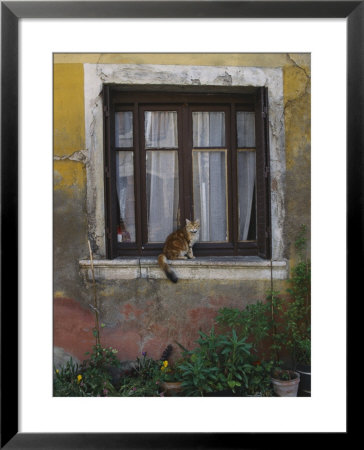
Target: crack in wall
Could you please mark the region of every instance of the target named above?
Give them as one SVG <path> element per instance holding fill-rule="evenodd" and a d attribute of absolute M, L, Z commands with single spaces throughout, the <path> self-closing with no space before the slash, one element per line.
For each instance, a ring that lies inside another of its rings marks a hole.
<path fill-rule="evenodd" d="M 88 160 L 87 155 L 87 150 L 78 150 L 80 151 L 76 151 L 71 154 L 61 156 L 57 155 L 54 155 L 53 159 L 56 161 L 62 161 L 67 160 L 85 163 L 87 163 Z"/>
<path fill-rule="evenodd" d="M 284 105 L 284 112 L 286 112 L 286 109 L 302 99 L 307 95 L 310 95 L 309 88 L 310 88 L 311 76 L 307 73 L 306 69 L 298 64 L 288 52 L 287 54 L 287 58 L 288 58 L 290 62 L 292 62 L 295 67 L 300 70 L 304 73 L 306 78 L 306 82 L 305 87 L 302 93 L 296 97 L 286 101 Z"/>
<path fill-rule="evenodd" d="M 306 69 L 298 64 L 292 57 L 288 52 L 287 55 L 288 58 L 294 65 L 295 66 L 299 69 L 303 71 L 308 79 L 311 79 L 311 76 L 307 73 Z"/>

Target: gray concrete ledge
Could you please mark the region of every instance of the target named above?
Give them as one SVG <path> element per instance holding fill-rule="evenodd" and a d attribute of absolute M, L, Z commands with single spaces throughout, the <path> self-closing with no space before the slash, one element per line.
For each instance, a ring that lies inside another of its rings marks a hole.
<path fill-rule="evenodd" d="M 265 260 L 258 257 L 202 257 L 191 260 L 177 260 L 169 261 L 170 266 L 173 268 L 180 279 L 243 280 L 269 280 L 272 272 L 273 279 L 286 279 L 288 276 L 288 265 L 286 260 L 275 261 Z M 125 258 L 110 260 L 94 260 L 95 280 L 115 280 L 145 278 L 158 279 L 164 279 L 165 275 L 158 265 L 156 257 Z M 80 271 L 85 275 L 88 280 L 92 280 L 91 260 L 79 260 Z"/>

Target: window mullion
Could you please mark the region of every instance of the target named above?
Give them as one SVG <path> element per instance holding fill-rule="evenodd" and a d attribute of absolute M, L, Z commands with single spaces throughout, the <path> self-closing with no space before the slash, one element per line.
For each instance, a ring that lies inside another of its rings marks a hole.
<path fill-rule="evenodd" d="M 141 229 L 141 233 L 140 254 L 143 255 L 144 247 L 148 241 L 147 210 L 146 187 L 146 152 L 145 147 L 144 124 L 144 108 L 139 108 L 138 115 L 138 119 L 139 125 L 138 129 L 139 145 L 139 153 L 140 157 L 139 161 L 140 175 L 140 190 L 141 194 L 140 199 L 141 210 L 140 215 Z"/>
<path fill-rule="evenodd" d="M 232 241 L 234 248 L 234 255 L 237 255 L 238 251 L 238 199 L 237 176 L 237 142 L 236 119 L 236 105 L 233 103 L 231 106 L 230 129 L 231 163 L 231 181 L 232 199 L 231 203 L 232 215 Z"/>
<path fill-rule="evenodd" d="M 136 242 L 139 256 L 142 254 L 142 223 L 141 200 L 141 180 L 142 176 L 141 171 L 140 137 L 139 114 L 139 105 L 136 101 L 133 106 L 133 128 L 134 130 L 133 135 L 135 164 L 134 167 L 135 177 L 135 181 L 136 215 Z"/>
<path fill-rule="evenodd" d="M 184 201 L 184 217 L 182 217 L 182 227 L 185 223 L 185 219 L 187 218 L 190 220 L 194 219 L 192 196 L 192 129 L 190 121 L 191 119 L 191 115 L 190 108 L 188 104 L 184 104 L 182 109 L 183 137 L 182 151 L 183 155 L 184 171 L 184 177 L 183 181 L 184 189 L 183 197 Z"/>

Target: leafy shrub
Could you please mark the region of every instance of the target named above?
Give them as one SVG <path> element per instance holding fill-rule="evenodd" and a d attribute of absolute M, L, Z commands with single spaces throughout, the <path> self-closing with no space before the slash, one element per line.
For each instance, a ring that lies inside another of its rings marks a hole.
<path fill-rule="evenodd" d="M 81 365 L 75 364 L 71 358 L 63 368 L 55 370 L 54 383 L 54 396 L 70 396 L 74 397 L 83 396 L 91 397 L 98 396 L 108 396 L 116 392 L 111 380 L 110 366 L 118 367 L 120 363 L 116 357 L 117 350 L 111 348 L 103 348 L 96 344 L 89 359 L 84 360 Z"/>
<path fill-rule="evenodd" d="M 198 346 L 191 351 L 185 351 L 184 355 L 185 360 L 177 366 L 181 374 L 183 393 L 188 396 L 202 396 L 208 393 L 219 391 L 230 390 L 234 393 L 242 393 L 249 388 L 249 374 L 253 369 L 251 351 L 252 344 L 247 343 L 245 338 L 239 339 L 234 329 L 224 334 L 216 334 L 213 327 L 208 335 L 200 331 L 200 338 L 197 340 Z"/>
<path fill-rule="evenodd" d="M 158 375 L 159 375 L 160 363 L 151 358 L 147 357 L 145 352 L 143 352 L 142 357 L 143 358 L 137 357 L 135 366 L 133 372 L 134 377 L 139 377 L 144 380 L 153 379 Z"/>

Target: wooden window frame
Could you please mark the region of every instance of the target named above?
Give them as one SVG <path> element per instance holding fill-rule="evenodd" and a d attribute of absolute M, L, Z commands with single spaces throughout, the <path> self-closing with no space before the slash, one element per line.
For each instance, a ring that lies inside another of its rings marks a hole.
<path fill-rule="evenodd" d="M 193 219 L 192 160 L 192 111 L 226 111 L 225 118 L 227 161 L 227 172 L 228 224 L 229 242 L 217 243 L 197 242 L 194 247 L 194 255 L 199 256 L 258 256 L 267 260 L 271 256 L 270 171 L 268 120 L 268 91 L 267 87 L 249 88 L 233 88 L 229 91 L 218 88 L 202 88 L 179 91 L 174 87 L 169 89 L 163 86 L 138 88 L 127 86 L 104 85 L 103 90 L 104 114 L 104 143 L 106 254 L 108 259 L 125 256 L 156 256 L 162 251 L 163 243 L 147 243 L 147 215 L 146 198 L 145 155 L 146 150 L 143 141 L 143 115 L 144 110 L 178 110 L 178 163 L 179 171 L 180 227 L 184 224 L 186 218 Z M 238 205 L 237 140 L 236 115 L 238 111 L 255 111 L 256 194 L 256 229 L 257 239 L 253 241 L 238 241 Z M 132 151 L 134 164 L 135 227 L 136 243 L 117 243 L 117 230 L 116 157 L 116 151 Z M 133 111 L 133 148 L 115 148 L 115 114 L 119 111 Z"/>

